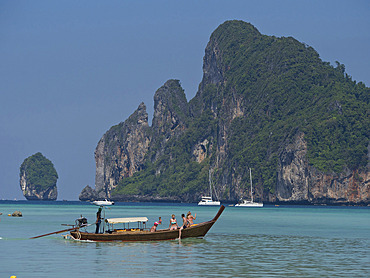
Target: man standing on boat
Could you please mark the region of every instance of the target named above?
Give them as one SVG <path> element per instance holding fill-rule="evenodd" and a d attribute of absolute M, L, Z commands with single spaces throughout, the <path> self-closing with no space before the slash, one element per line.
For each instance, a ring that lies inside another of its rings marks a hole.
<path fill-rule="evenodd" d="M 96 223 L 96 229 L 95 233 L 98 234 L 99 232 L 99 230 L 101 222 L 101 213 L 102 209 L 101 206 L 98 210 L 97 214 L 95 215 L 97 216 Z"/>

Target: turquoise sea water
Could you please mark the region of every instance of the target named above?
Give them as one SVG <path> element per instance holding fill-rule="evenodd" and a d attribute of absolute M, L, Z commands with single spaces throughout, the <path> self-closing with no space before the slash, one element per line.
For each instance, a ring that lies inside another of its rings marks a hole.
<path fill-rule="evenodd" d="M 20 277 L 162 277 L 177 276 L 208 277 L 370 277 L 370 207 L 365 207 L 267 206 L 263 208 L 245 208 L 227 207 L 216 224 L 212 228 L 204 239 L 186 239 L 179 241 L 123 243 L 119 242 L 103 243 L 81 242 L 65 239 L 59 234 L 32 240 L 29 237 L 69 228 L 60 224 L 72 224 L 82 213 L 90 223 L 94 221 L 97 207 L 89 204 L 77 202 L 52 202 L 0 201 L 0 245 L 1 250 L 0 267 L 0 277 L 9 277 L 13 275 Z M 179 222 L 182 214 L 190 211 L 198 216 L 195 222 L 206 221 L 214 217 L 219 207 L 199 207 L 193 204 L 120 203 L 106 210 L 106 217 L 122 217 L 145 216 L 149 218 L 148 228 L 161 216 L 163 220 L 162 228 L 168 227 L 170 216 L 173 212 Z M 17 209 L 24 213 L 22 218 L 7 217 Z"/>

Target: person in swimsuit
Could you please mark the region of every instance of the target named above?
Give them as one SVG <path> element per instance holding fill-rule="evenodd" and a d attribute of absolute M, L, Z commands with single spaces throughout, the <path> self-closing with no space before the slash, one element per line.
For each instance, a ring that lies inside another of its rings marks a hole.
<path fill-rule="evenodd" d="M 189 227 L 190 226 L 194 224 L 194 220 L 196 219 L 196 213 L 195 216 L 192 216 L 191 212 L 190 211 L 187 213 L 187 217 L 186 217 L 189 223 Z"/>
<path fill-rule="evenodd" d="M 170 224 L 169 226 L 170 230 L 174 230 L 178 229 L 177 220 L 176 221 L 175 216 L 173 213 L 172 216 L 170 220 Z"/>
<path fill-rule="evenodd" d="M 151 227 L 150 232 L 155 232 L 157 228 L 158 225 L 162 223 L 161 217 L 159 217 L 159 221 L 153 223 L 155 224 Z"/>
<path fill-rule="evenodd" d="M 179 233 L 179 239 L 181 239 L 181 233 L 183 229 L 185 229 L 190 226 L 189 223 L 189 222 L 185 216 L 185 214 L 182 214 L 183 224 L 180 228 Z"/>
<path fill-rule="evenodd" d="M 154 225 L 151 227 L 150 232 L 155 232 L 157 228 L 158 224 L 158 222 L 154 222 Z"/>

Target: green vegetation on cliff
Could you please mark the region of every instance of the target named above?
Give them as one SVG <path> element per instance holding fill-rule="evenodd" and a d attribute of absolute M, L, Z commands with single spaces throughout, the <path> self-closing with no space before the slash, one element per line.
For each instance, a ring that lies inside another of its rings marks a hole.
<path fill-rule="evenodd" d="M 159 157 L 155 159 L 147 159 L 144 169 L 130 178 L 123 179 L 112 194 L 159 194 L 165 196 L 184 196 L 207 189 L 208 165 L 216 165 L 216 148 L 226 141 L 226 161 L 214 175 L 218 185 L 230 184 L 232 174 L 243 173 L 243 183 L 247 184 L 248 174 L 246 170 L 252 166 L 255 184 L 263 187 L 264 191 L 273 193 L 276 183 L 280 155 L 285 146 L 291 143 L 297 132 L 303 132 L 307 147 L 307 156 L 309 164 L 322 172 L 332 172 L 339 173 L 347 168 L 352 170 L 365 168 L 368 162 L 367 150 L 370 136 L 370 126 L 369 103 L 370 89 L 362 83 L 358 83 L 345 73 L 345 66 L 339 63 L 334 67 L 320 59 L 319 54 L 312 48 L 290 37 L 279 38 L 260 34 L 257 29 L 250 24 L 240 21 L 228 21 L 217 28 L 211 37 L 209 45 L 213 52 L 204 62 L 213 63 L 207 66 L 215 71 L 215 76 L 204 77 L 200 90 L 189 104 L 189 110 L 193 114 L 186 119 L 187 127 L 180 136 L 170 139 Z M 208 139 L 207 158 L 200 163 L 196 163 L 193 155 L 194 145 Z M 241 112 L 236 116 L 231 116 L 238 100 Z M 227 187 L 223 192 L 225 197 L 229 192 Z M 148 152 L 147 157 L 153 158 L 153 153 Z M 208 80 L 218 80 L 218 82 L 205 82 Z"/>
<path fill-rule="evenodd" d="M 52 162 L 45 157 L 39 152 L 25 159 L 20 168 L 20 178 L 24 173 L 27 180 L 27 184 L 29 187 L 33 187 L 40 190 L 43 190 L 56 185 L 57 179 L 58 179 L 58 175 L 56 171 Z"/>
<path fill-rule="evenodd" d="M 361 83 L 357 84 L 344 71 L 344 66 L 338 63 L 336 68 L 322 61 L 314 49 L 291 38 L 279 38 L 260 35 L 253 26 L 241 21 L 233 21 L 224 24 L 216 30 L 212 36 L 217 41 L 222 53 L 222 68 L 225 69 L 224 78 L 227 82 L 222 87 L 222 99 L 230 98 L 237 93 L 244 101 L 245 117 L 239 117 L 232 121 L 229 148 L 232 165 L 240 171 L 248 166 L 253 167 L 258 172 L 256 176 L 266 189 L 273 190 L 276 180 L 278 157 L 282 147 L 288 143 L 297 130 L 304 132 L 308 147 L 308 160 L 311 165 L 323 172 L 342 172 L 345 166 L 353 170 L 367 165 L 367 147 L 369 143 L 369 100 L 370 90 Z M 222 110 L 221 102 L 218 108 Z"/>
<path fill-rule="evenodd" d="M 113 192 L 113 196 L 124 195 L 148 195 L 157 194 L 162 197 L 169 196 L 184 196 L 208 188 L 208 180 L 209 158 L 201 163 L 195 162 L 192 155 L 192 148 L 198 141 L 208 138 L 212 135 L 216 135 L 217 126 L 209 111 L 207 111 L 190 123 L 190 125 L 182 135 L 173 139 L 168 142 L 164 152 L 160 158 L 153 162 L 148 159 L 143 170 L 134 174 L 132 177 L 122 179 L 118 186 Z M 150 153 L 146 155 L 150 158 L 159 147 L 154 145 Z"/>

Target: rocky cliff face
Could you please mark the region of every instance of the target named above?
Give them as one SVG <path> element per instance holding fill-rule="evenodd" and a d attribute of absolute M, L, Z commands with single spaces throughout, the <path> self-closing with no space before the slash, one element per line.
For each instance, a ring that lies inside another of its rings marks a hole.
<path fill-rule="evenodd" d="M 111 128 L 101 139 L 98 144 L 95 151 L 96 168 L 95 189 L 86 186 L 79 196 L 80 200 L 88 200 L 106 198 L 111 198 L 111 191 L 126 177 L 132 177 L 134 173 L 142 170 L 146 156 L 150 150 L 149 160 L 156 161 L 163 153 L 166 144 L 169 140 L 182 134 L 186 127 L 186 122 L 189 115 L 189 109 L 185 94 L 178 80 L 168 80 L 162 87 L 158 89 L 154 96 L 154 115 L 151 128 L 148 124 L 148 117 L 145 104 L 141 103 L 137 110 L 124 122 Z M 135 197 L 127 197 L 126 200 L 143 199 L 139 195 Z M 171 200 L 168 198 L 159 198 L 160 200 Z M 153 196 L 154 200 L 159 197 Z"/>
<path fill-rule="evenodd" d="M 124 122 L 114 126 L 103 135 L 97 146 L 95 153 L 96 166 L 95 193 L 96 198 L 111 198 L 110 193 L 118 184 L 123 178 L 132 176 L 136 172 L 142 169 L 144 162 L 144 158 L 148 150 L 151 139 L 150 129 L 148 123 L 148 115 L 144 103 L 141 103 L 136 111 Z"/>
<path fill-rule="evenodd" d="M 305 203 L 326 204 L 360 204 L 364 205 L 370 203 L 370 180 L 369 171 L 351 171 L 347 170 L 340 174 L 330 173 L 323 173 L 310 166 L 306 157 L 307 151 L 307 144 L 305 141 L 303 132 L 299 132 L 295 137 L 293 142 L 285 147 L 279 158 L 278 176 L 276 190 L 276 201 L 283 202 Z"/>
<path fill-rule="evenodd" d="M 96 193 L 95 189 L 91 188 L 88 184 L 81 192 L 79 195 L 79 200 L 84 201 L 93 201 L 98 199 L 97 193 Z"/>
<path fill-rule="evenodd" d="M 215 191 L 221 200 L 234 202 L 249 196 L 249 167 L 253 167 L 254 195 L 256 200 L 267 202 L 330 204 L 369 204 L 369 169 L 369 165 L 352 170 L 347 169 L 337 174 L 332 171 L 318 171 L 308 159 L 309 146 L 307 139 L 305 120 L 287 129 L 281 117 L 290 117 L 296 112 L 288 104 L 300 89 L 304 95 L 308 87 L 299 89 L 295 66 L 302 60 L 309 59 L 313 63 L 321 63 L 316 52 L 291 38 L 280 39 L 263 36 L 251 24 L 236 22 L 226 22 L 213 33 L 205 51 L 203 70 L 203 78 L 196 96 L 188 103 L 178 80 L 169 80 L 154 94 L 154 115 L 151 128 L 148 124 L 148 117 L 143 103 L 125 122 L 111 128 L 100 140 L 95 152 L 96 166 L 96 182 L 95 189 L 86 188 L 84 195 L 125 200 L 176 201 L 196 202 L 202 194 L 208 194 L 208 170 L 212 169 Z M 126 186 L 121 184 L 126 179 L 130 180 L 130 189 L 136 183 L 138 188 L 130 193 L 112 195 L 115 189 Z M 283 101 L 274 95 L 284 78 L 282 89 Z M 262 58 L 258 58 L 254 49 L 262 49 Z M 145 173 L 135 180 L 131 179 L 136 172 Z M 297 54 L 284 53 L 297 48 Z M 271 49 L 277 49 L 280 60 Z M 237 35 L 228 36 L 238 28 Z M 294 73 L 291 77 L 288 73 L 292 68 Z M 295 121 L 294 117 L 285 121 Z M 275 135 L 281 130 L 283 135 Z M 320 83 L 311 86 L 324 86 Z M 239 84 L 251 84 L 246 87 Z M 286 114 L 278 113 L 282 109 Z M 235 55 L 243 49 L 242 54 Z M 344 114 L 341 108 L 340 115 Z"/>
<path fill-rule="evenodd" d="M 49 187 L 45 189 L 41 189 L 36 186 L 30 185 L 27 182 L 27 177 L 25 172 L 23 172 L 21 177 L 20 182 L 21 189 L 25 198 L 28 200 L 38 200 L 53 201 L 57 199 L 57 189 L 56 185 L 54 186 Z"/>
<path fill-rule="evenodd" d="M 309 167 L 306 157 L 307 151 L 307 145 L 304 139 L 304 133 L 298 133 L 293 142 L 285 147 L 279 158 L 278 175 L 278 179 L 276 188 L 277 198 L 280 201 L 285 201 L 304 202 L 308 200 L 309 196 L 309 189 L 311 182 L 310 173 L 308 169 Z"/>
<path fill-rule="evenodd" d="M 189 114 L 189 109 L 185 94 L 178 80 L 168 80 L 162 87 L 157 90 L 154 96 L 154 112 L 152 126 L 153 141 L 150 147 L 154 150 L 152 161 L 157 160 L 163 153 L 166 143 L 173 138 L 177 137 L 185 131 Z"/>

